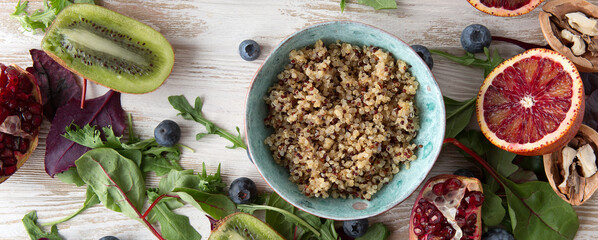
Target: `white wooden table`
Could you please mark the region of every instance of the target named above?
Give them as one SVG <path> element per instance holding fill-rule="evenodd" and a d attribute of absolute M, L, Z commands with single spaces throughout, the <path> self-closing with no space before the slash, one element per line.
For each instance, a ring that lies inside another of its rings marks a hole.
<path fill-rule="evenodd" d="M 281 40 L 291 33 L 315 23 L 338 20 L 352 20 L 377 26 L 397 36 L 410 44 L 418 44 L 459 54 L 463 53 L 459 40 L 462 29 L 471 23 L 480 23 L 488 27 L 493 34 L 545 45 L 538 21 L 539 8 L 524 16 L 504 18 L 487 15 L 475 9 L 465 0 L 419 0 L 415 1 L 397 0 L 398 9 L 377 11 L 369 7 L 356 4 L 354 0 L 349 0 L 344 13 L 340 13 L 339 0 L 198 0 L 194 1 L 174 0 L 114 0 L 99 2 L 101 5 L 144 22 L 160 31 L 171 43 L 175 50 L 176 60 L 172 73 L 164 85 L 153 93 L 141 95 L 122 95 L 122 103 L 125 110 L 133 114 L 136 130 L 144 138 L 151 137 L 155 126 L 164 119 L 176 120 L 184 130 L 181 142 L 195 149 L 195 153 L 183 152 L 181 163 L 184 168 L 200 170 L 202 161 L 206 163 L 209 172 L 214 172 L 220 162 L 224 179 L 228 184 L 237 177 L 246 176 L 254 180 L 262 192 L 270 190 L 242 150 L 231 150 L 224 148 L 230 143 L 217 136 L 210 136 L 195 142 L 195 133 L 205 130 L 202 125 L 181 119 L 167 101 L 169 95 L 183 94 L 190 98 L 201 96 L 205 101 L 204 114 L 220 126 L 231 131 L 244 123 L 245 95 L 253 75 L 263 60 Z M 66 184 L 45 174 L 43 162 L 46 136 L 50 126 L 47 120 L 42 126 L 39 146 L 27 163 L 12 177 L 0 186 L 0 240 L 29 239 L 20 219 L 27 213 L 36 209 L 41 223 L 56 220 L 68 215 L 80 207 L 85 199 L 85 188 Z M 103 236 L 114 235 L 123 240 L 136 239 L 154 239 L 153 235 L 139 222 L 98 205 L 69 221 L 58 225 L 60 234 L 66 239 L 98 239 Z M 17 64 L 23 67 L 32 66 L 28 49 L 39 48 L 42 35 L 22 34 L 17 21 L 8 17 L 14 10 L 17 0 L 0 0 L 0 62 Z M 475 96 L 483 79 L 481 70 L 461 66 L 435 56 L 434 73 L 444 95 L 461 100 Z M 416 196 L 412 196 L 389 211 L 369 220 L 373 222 L 384 222 L 392 231 L 391 239 L 406 239 L 408 234 L 408 218 Z M 575 239 L 594 239 L 598 232 L 598 197 L 594 196 L 582 206 L 575 208 L 580 218 L 580 227 Z M 429 176 L 452 172 L 460 168 L 471 166 L 453 147 L 445 147 Z M 237 51 L 238 45 L 244 39 L 254 39 L 262 46 L 262 54 L 258 60 L 249 63 L 240 58 Z M 210 234 L 208 222 L 200 211 L 189 206 L 176 211 L 190 216 L 192 223 L 205 238 Z M 522 51 L 517 47 L 501 43 L 493 43 L 492 48 L 498 48 L 504 58 Z M 89 84 L 88 98 L 105 93 L 105 88 Z M 30 6 L 39 7 L 41 0 L 37 0 Z M 157 184 L 156 178 L 149 177 L 151 184 Z"/>

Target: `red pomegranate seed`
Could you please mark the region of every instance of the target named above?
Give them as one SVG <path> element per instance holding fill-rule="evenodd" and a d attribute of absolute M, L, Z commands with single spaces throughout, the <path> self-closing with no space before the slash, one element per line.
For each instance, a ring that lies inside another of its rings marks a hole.
<path fill-rule="evenodd" d="M 41 125 L 42 121 L 42 119 L 40 115 L 34 115 L 32 118 L 32 119 L 31 123 L 36 127 Z"/>
<path fill-rule="evenodd" d="M 447 194 L 447 189 L 445 188 L 443 183 L 438 183 L 434 185 L 432 190 L 433 190 L 434 193 L 439 196 L 443 196 Z"/>
<path fill-rule="evenodd" d="M 8 157 L 10 158 L 3 158 L 2 163 L 3 166 L 9 166 L 16 165 L 17 163 L 17 162 L 16 158 L 12 157 Z"/>
<path fill-rule="evenodd" d="M 10 109 L 15 109 L 17 107 L 17 103 L 16 99 L 13 98 L 13 99 L 8 100 L 7 104 L 5 105 Z"/>
<path fill-rule="evenodd" d="M 21 125 L 21 129 L 26 132 L 28 132 L 28 133 L 32 131 L 32 126 L 31 124 L 27 122 L 23 122 Z"/>
<path fill-rule="evenodd" d="M 477 206 L 481 206 L 484 200 L 484 197 L 482 193 L 478 191 L 473 191 L 475 192 L 471 192 L 469 196 L 467 196 L 466 200 L 469 204 L 477 207 Z"/>
<path fill-rule="evenodd" d="M 473 213 L 467 217 L 467 222 L 466 220 L 467 225 L 474 225 L 474 227 L 477 221 L 477 215 L 474 213 Z"/>
<path fill-rule="evenodd" d="M 3 158 L 12 158 L 13 156 L 13 151 L 9 149 L 5 149 L 0 153 L 0 157 Z"/>
<path fill-rule="evenodd" d="M 11 67 L 12 68 L 9 68 L 5 71 L 10 84 L 18 79 L 18 78 L 20 74 L 16 69 Z"/>
<path fill-rule="evenodd" d="M 16 165 L 12 165 L 12 166 L 3 167 L 3 174 L 4 176 L 8 176 L 12 175 L 16 172 L 17 168 Z"/>
<path fill-rule="evenodd" d="M 42 108 L 41 104 L 40 104 L 36 102 L 30 102 L 29 105 L 29 110 L 32 114 L 39 115 L 42 113 Z"/>
<path fill-rule="evenodd" d="M 452 239 L 455 234 L 455 230 L 449 225 L 445 225 L 443 229 L 440 231 L 439 235 L 445 239 Z"/>
<path fill-rule="evenodd" d="M 434 211 L 429 217 L 429 221 L 427 221 L 431 224 L 437 224 L 444 220 L 444 217 L 442 213 L 438 211 Z"/>
<path fill-rule="evenodd" d="M 25 112 L 23 113 L 22 113 L 21 117 L 23 121 L 29 122 L 32 118 L 32 116 L 33 116 L 31 112 Z"/>
<path fill-rule="evenodd" d="M 21 82 L 20 80 L 18 86 L 19 90 L 20 90 L 25 93 L 30 93 L 32 90 L 33 86 L 29 79 L 25 76 L 27 75 L 22 75 L 26 77 L 22 78 L 21 77 Z"/>
<path fill-rule="evenodd" d="M 451 178 L 444 182 L 446 190 L 450 192 L 458 189 L 462 186 L 462 182 L 458 179 L 455 178 Z"/>
<path fill-rule="evenodd" d="M 29 146 L 29 140 L 27 139 L 23 139 L 20 144 L 19 147 L 19 152 L 22 152 L 20 153 L 25 154 Z"/>
<path fill-rule="evenodd" d="M 7 147 L 11 146 L 11 144 L 13 140 L 12 138 L 14 137 L 11 135 L 5 134 L 3 140 L 4 145 Z"/>

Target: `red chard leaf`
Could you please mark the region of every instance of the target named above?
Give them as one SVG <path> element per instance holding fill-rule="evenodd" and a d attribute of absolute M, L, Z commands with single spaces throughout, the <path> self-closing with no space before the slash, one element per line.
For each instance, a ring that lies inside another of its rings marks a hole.
<path fill-rule="evenodd" d="M 75 165 L 76 160 L 89 150 L 88 148 L 71 141 L 61 136 L 66 133 L 65 128 L 72 123 L 82 126 L 88 124 L 97 126 L 99 129 L 111 125 L 116 136 L 122 135 L 125 128 L 125 114 L 122 108 L 120 98 L 120 93 L 110 90 L 103 96 L 86 101 L 85 109 L 80 109 L 80 100 L 76 98 L 71 99 L 67 104 L 57 109 L 55 117 L 52 122 L 50 130 L 46 140 L 45 165 L 46 172 L 52 177 L 56 174 L 62 172 Z"/>
<path fill-rule="evenodd" d="M 35 49 L 31 49 L 30 52 L 34 67 L 26 69 L 36 77 L 41 91 L 44 114 L 48 120 L 52 121 L 58 108 L 64 105 L 74 97 L 78 97 L 81 96 L 81 88 L 78 83 L 76 75 L 56 62 L 43 51 Z"/>

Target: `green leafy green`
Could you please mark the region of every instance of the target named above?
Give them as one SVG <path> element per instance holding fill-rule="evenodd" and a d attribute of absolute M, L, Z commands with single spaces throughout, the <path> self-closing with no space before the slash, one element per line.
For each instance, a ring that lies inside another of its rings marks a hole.
<path fill-rule="evenodd" d="M 64 137 L 83 146 L 90 148 L 112 148 L 125 157 L 134 161 L 145 172 L 154 171 L 159 177 L 173 170 L 182 170 L 182 168 L 178 163 L 181 153 L 180 144 L 170 147 L 165 147 L 158 144 L 153 138 L 141 141 L 135 137 L 130 137 L 127 143 L 121 143 L 122 136 L 115 136 L 111 127 L 104 127 L 101 132 L 94 126 L 86 125 L 82 128 L 74 124 L 69 125 L 66 130 Z M 134 136 L 131 123 L 130 122 L 129 131 L 130 135 Z M 67 173 L 67 178 L 74 178 Z M 105 140 L 101 139 L 103 135 Z"/>
<path fill-rule="evenodd" d="M 23 217 L 22 221 L 29 236 L 31 240 L 36 240 L 44 238 L 51 240 L 62 240 L 62 237 L 58 234 L 58 230 L 56 225 L 52 225 L 50 233 L 44 231 L 41 227 L 37 225 L 37 215 L 36 211 L 32 211 L 27 214 Z"/>
<path fill-rule="evenodd" d="M 198 209 L 203 211 L 209 215 L 213 218 L 217 220 L 221 219 L 226 216 L 235 212 L 236 208 L 235 204 L 227 196 L 220 194 L 214 194 L 203 192 L 199 190 L 190 188 L 175 188 L 172 193 L 177 195 L 184 201 L 190 204 Z"/>
<path fill-rule="evenodd" d="M 68 0 L 43 0 L 43 9 L 35 10 L 30 16 L 27 10 L 29 1 L 24 1 L 22 4 L 20 0 L 15 8 L 15 12 L 10 15 L 11 17 L 16 19 L 20 22 L 22 27 L 27 31 L 35 31 L 39 29 L 45 32 L 45 31 L 51 24 L 55 18 L 57 14 L 61 11 L 66 7 L 74 3 L 82 3 L 95 4 L 94 0 L 76 0 L 72 1 Z"/>
<path fill-rule="evenodd" d="M 384 9 L 396 9 L 397 7 L 396 0 L 358 0 L 358 3 L 364 5 L 366 5 L 372 7 L 377 10 Z"/>
<path fill-rule="evenodd" d="M 456 56 L 446 52 L 438 50 L 430 50 L 431 53 L 439 55 L 444 57 L 450 60 L 463 65 L 477 67 L 484 69 L 484 76 L 486 76 L 497 66 L 505 60 L 499 55 L 497 50 L 495 49 L 493 54 L 494 55 L 490 56 L 490 51 L 488 48 L 484 48 L 484 53 L 486 57 L 486 60 L 480 59 L 476 57 L 473 53 L 466 52 L 466 54 L 462 56 Z"/>
<path fill-rule="evenodd" d="M 446 120 L 445 137 L 450 138 L 456 137 L 469 123 L 472 116 L 475 110 L 476 96 L 466 101 L 462 102 L 457 101 L 447 97 L 443 96 L 445 106 L 446 116 Z"/>
<path fill-rule="evenodd" d="M 292 213 L 286 210 L 279 208 L 271 206 L 264 205 L 246 204 L 240 204 L 236 206 L 240 210 L 247 213 L 253 214 L 254 211 L 259 210 L 265 210 L 278 212 L 284 216 L 286 220 L 291 222 L 299 226 L 308 230 L 312 233 L 317 237 L 321 237 L 321 233 L 315 227 L 311 225 L 303 219 Z"/>
<path fill-rule="evenodd" d="M 368 231 L 362 236 L 358 238 L 355 239 L 357 240 L 383 240 L 387 239 L 390 234 L 390 232 L 386 226 L 384 224 L 380 223 L 376 223 L 370 226 L 369 225 Z"/>
<path fill-rule="evenodd" d="M 510 180 L 501 174 L 513 174 L 512 161 L 514 157 L 512 154 L 502 153 L 490 149 L 487 154 L 488 162 L 461 143 L 455 139 L 445 139 L 445 143 L 453 143 L 475 159 L 486 171 L 493 180 L 488 179 L 487 184 L 483 185 L 486 198 L 488 202 L 485 202 L 482 208 L 484 221 L 489 221 L 487 225 L 499 222 L 503 223 L 509 223 L 515 238 L 520 240 L 537 239 L 573 239 L 579 227 L 579 221 L 577 215 L 572 207 L 555 193 L 547 182 L 532 181 L 519 184 Z M 498 207 L 503 204 L 496 199 L 497 195 L 493 193 L 501 188 L 505 191 L 506 199 L 506 207 L 508 212 L 503 213 Z M 488 216 L 484 217 L 489 212 L 497 214 L 496 218 Z M 510 219 L 498 219 L 502 215 L 508 215 Z M 500 166 L 501 171 L 494 170 Z M 496 158 L 494 161 L 489 158 Z M 501 167 L 502 164 L 508 167 Z"/>
<path fill-rule="evenodd" d="M 165 239 L 196 240 L 201 239 L 201 236 L 190 223 L 188 217 L 183 215 L 176 214 L 163 202 L 158 202 L 151 211 L 154 215 L 154 217 L 160 224 L 161 231 L 162 235 Z M 156 200 L 159 195 L 154 192 L 148 192 L 149 198 L 151 200 Z"/>
<path fill-rule="evenodd" d="M 42 224 L 42 226 L 50 226 L 65 222 L 73 218 L 87 209 L 96 205 L 100 203 L 100 201 L 96 194 L 95 194 L 91 188 L 92 187 L 87 187 L 86 194 L 86 199 L 82 207 L 75 212 L 68 216 L 62 219 L 48 223 Z"/>
<path fill-rule="evenodd" d="M 240 132 L 239 127 L 236 128 L 237 132 L 237 136 L 234 135 L 215 125 L 215 124 L 203 117 L 202 109 L 203 105 L 201 98 L 199 97 L 196 98 L 194 107 L 191 106 L 187 99 L 182 95 L 178 96 L 172 96 L 168 97 L 169 103 L 177 110 L 181 112 L 177 115 L 183 116 L 182 117 L 187 120 L 193 120 L 206 127 L 207 133 L 200 133 L 196 135 L 196 139 L 198 140 L 202 138 L 208 134 L 215 134 L 232 142 L 234 146 L 226 146 L 231 149 L 238 148 L 248 149 L 244 142 L 241 136 Z"/>
<path fill-rule="evenodd" d="M 344 10 L 346 5 L 346 0 L 341 0 L 340 4 L 341 12 L 341 13 L 345 11 Z"/>
<path fill-rule="evenodd" d="M 265 211 L 265 222 L 269 225 L 286 239 L 293 239 L 296 234 L 295 229 L 296 224 L 290 221 L 286 221 L 284 215 L 275 211 Z M 294 207 L 288 203 L 278 195 L 273 193 L 274 194 L 270 194 L 267 203 L 267 205 L 283 209 L 291 213 L 296 213 L 295 207 Z M 315 219 L 319 222 L 319 217 Z"/>
<path fill-rule="evenodd" d="M 482 207 L 482 217 L 483 223 L 487 226 L 494 226 L 500 224 L 504 217 L 505 217 L 506 211 L 502 203 L 502 199 L 493 192 L 486 184 L 482 184 L 485 197 Z"/>
<path fill-rule="evenodd" d="M 200 181 L 198 185 L 198 189 L 205 192 L 210 193 L 222 193 L 224 188 L 226 187 L 226 185 L 222 180 L 221 176 L 220 175 L 221 168 L 221 164 L 219 164 L 216 172 L 214 175 L 208 175 L 206 171 L 205 161 L 203 164 L 202 162 L 202 173 L 199 175 Z"/>
<path fill-rule="evenodd" d="M 78 187 L 85 185 L 85 183 L 79 176 L 77 172 L 76 167 L 72 167 L 67 170 L 62 172 L 55 175 L 56 176 L 63 182 L 69 184 L 74 184 Z"/>
<path fill-rule="evenodd" d="M 141 172 L 137 165 L 129 159 L 125 158 L 113 149 L 107 148 L 97 148 L 89 151 L 80 157 L 75 163 L 79 175 L 93 190 L 105 207 L 117 212 L 121 212 L 130 217 L 136 219 L 140 217 L 140 212 L 144 205 L 146 197 L 145 182 Z"/>
<path fill-rule="evenodd" d="M 514 234 L 517 240 L 540 239 L 573 239 L 579 227 L 579 222 L 578 217 L 571 205 L 563 200 L 555 193 L 547 182 L 532 181 L 521 184 L 517 184 L 507 179 L 503 179 L 505 184 L 505 189 L 508 205 L 508 209 Z"/>

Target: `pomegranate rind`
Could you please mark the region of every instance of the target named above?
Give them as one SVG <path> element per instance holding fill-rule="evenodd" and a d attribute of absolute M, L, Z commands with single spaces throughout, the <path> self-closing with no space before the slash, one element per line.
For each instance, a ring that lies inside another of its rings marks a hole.
<path fill-rule="evenodd" d="M 512 10 L 507 9 L 499 7 L 490 7 L 485 5 L 479 0 L 468 0 L 469 3 L 478 10 L 491 15 L 503 17 L 510 17 L 522 15 L 528 13 L 539 6 L 544 0 L 531 0 L 525 5 L 519 8 Z"/>
<path fill-rule="evenodd" d="M 41 126 L 40 124 L 33 132 L 32 138 L 30 140 L 29 146 L 27 150 L 24 154 L 18 152 L 14 153 L 17 160 L 17 172 L 21 168 L 35 150 L 38 144 L 39 137 L 39 133 Z M 13 64 L 9 66 L 13 67 L 23 74 L 23 73 L 27 75 L 27 77 L 33 85 L 32 94 L 35 98 L 37 102 L 41 104 L 42 100 L 41 96 L 41 92 L 36 78 L 31 74 L 18 66 Z M 12 175 L 8 176 L 4 176 L 0 177 L 0 183 L 2 183 L 12 176 Z"/>
<path fill-rule="evenodd" d="M 482 132 L 488 140 L 496 146 L 504 150 L 521 155 L 532 156 L 536 156 L 554 152 L 573 138 L 581 125 L 583 117 L 585 106 L 583 84 L 579 73 L 574 64 L 565 56 L 555 51 L 541 48 L 532 49 L 506 60 L 489 73 L 482 85 L 478 94 L 476 105 L 476 111 L 478 123 Z M 550 133 L 545 135 L 538 141 L 520 144 L 508 142 L 499 138 L 488 126 L 484 114 L 485 110 L 483 105 L 486 92 L 497 76 L 505 71 L 507 68 L 524 59 L 530 58 L 533 56 L 547 58 L 560 64 L 565 72 L 571 77 L 572 83 L 572 87 L 571 106 L 557 129 Z"/>
<path fill-rule="evenodd" d="M 447 174 L 443 174 L 431 178 L 426 182 L 420 191 L 418 195 L 412 208 L 410 217 L 409 226 L 409 240 L 418 240 L 418 236 L 414 232 L 414 220 L 415 210 L 418 205 L 419 200 L 423 197 L 424 193 L 429 191 L 433 191 L 432 189 L 435 184 L 447 181 L 448 179 L 453 178 L 460 180 L 464 184 L 466 189 L 470 191 L 478 191 L 483 193 L 482 185 L 479 179 L 456 175 Z M 482 221 L 481 214 L 481 206 L 476 213 L 477 217 L 476 224 L 476 236 L 481 236 L 481 226 Z"/>

